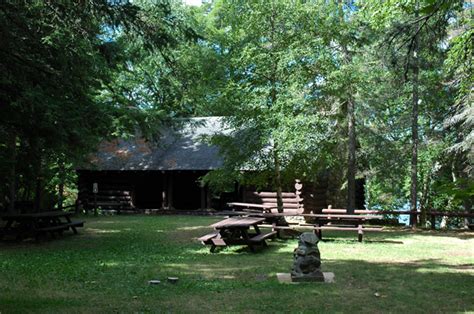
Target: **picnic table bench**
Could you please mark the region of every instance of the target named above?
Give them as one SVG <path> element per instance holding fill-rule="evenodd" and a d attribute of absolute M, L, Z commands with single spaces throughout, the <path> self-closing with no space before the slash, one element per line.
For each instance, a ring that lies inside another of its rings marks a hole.
<path fill-rule="evenodd" d="M 370 221 L 383 219 L 383 215 L 374 215 L 369 211 L 360 210 L 358 214 L 345 214 L 338 210 L 336 213 L 310 214 L 276 213 L 245 211 L 236 211 L 224 212 L 223 214 L 231 216 L 240 216 L 261 217 L 266 219 L 259 227 L 264 228 L 271 228 L 273 232 L 278 232 L 282 230 L 287 230 L 310 229 L 316 233 L 321 240 L 322 238 L 322 230 L 343 231 L 357 231 L 358 237 L 358 241 L 362 243 L 364 232 L 369 231 L 381 231 L 384 229 L 379 226 L 366 226 L 365 224 Z M 285 225 L 279 225 L 274 218 L 289 217 L 303 217 L 309 220 L 309 222 L 289 222 Z"/>
<path fill-rule="evenodd" d="M 349 214 L 346 209 L 333 209 L 330 205 L 327 209 L 322 209 L 321 214 L 315 214 L 314 223 L 320 227 L 316 232 L 321 239 L 322 237 L 322 230 L 326 229 L 329 230 L 358 230 L 358 238 L 359 242 L 362 242 L 363 234 L 364 231 L 381 231 L 383 227 L 365 227 L 364 224 L 370 221 L 379 220 L 383 219 L 383 215 L 375 215 L 379 212 L 371 210 L 356 209 L 354 212 Z"/>
<path fill-rule="evenodd" d="M 262 214 L 263 217 L 273 216 L 301 216 L 309 219 L 309 222 L 301 223 L 296 223 L 297 227 L 303 227 L 312 229 L 322 241 L 322 230 L 345 231 L 357 231 L 358 235 L 358 241 L 362 243 L 364 231 L 380 231 L 384 229 L 381 227 L 366 227 L 365 225 L 368 221 L 375 220 L 379 220 L 384 217 L 380 215 L 346 214 L 339 213 L 333 214 L 328 213 L 324 214 L 299 214 L 297 215 L 281 213 L 282 214 Z M 297 229 L 293 227 L 278 226 L 273 223 L 271 226 L 272 230 Z M 268 225 L 264 225 L 261 227 L 271 227 Z"/>
<path fill-rule="evenodd" d="M 83 227 L 84 223 L 83 221 L 72 221 L 71 219 L 72 213 L 60 211 L 47 211 L 49 212 L 14 214 L 7 214 L 0 216 L 2 220 L 7 222 L 0 233 L 0 237 L 11 235 L 15 236 L 17 240 L 34 237 L 37 241 L 42 234 L 49 234 L 53 237 L 70 229 L 77 235 L 77 227 Z"/>
<path fill-rule="evenodd" d="M 252 216 L 265 218 L 265 222 L 262 227 L 271 227 L 273 232 L 278 232 L 282 230 L 297 230 L 290 224 L 295 224 L 284 220 L 284 216 L 296 217 L 300 216 L 305 218 L 306 224 L 296 223 L 299 227 L 311 228 L 322 240 L 322 230 L 347 231 L 357 231 L 358 235 L 358 240 L 362 242 L 364 231 L 381 231 L 382 227 L 363 226 L 370 221 L 382 219 L 383 215 L 374 215 L 380 212 L 367 210 L 356 210 L 352 213 L 348 214 L 346 209 L 334 209 L 330 206 L 325 209 L 310 209 L 304 207 L 302 195 L 302 185 L 299 180 L 295 180 L 295 192 L 285 192 L 281 193 L 283 205 L 283 213 L 279 213 L 277 209 L 276 192 L 253 192 L 251 196 L 247 199 L 255 202 L 231 202 L 227 203 L 228 207 L 232 210 L 232 215 Z"/>
<path fill-rule="evenodd" d="M 272 209 L 276 208 L 276 206 L 272 206 L 268 205 L 251 203 L 239 202 L 230 202 L 226 204 L 234 210 L 237 208 L 238 209 L 242 209 L 248 211 L 254 211 L 258 213 L 261 212 L 271 212 Z"/>
<path fill-rule="evenodd" d="M 273 231 L 266 233 L 262 233 L 257 225 L 263 222 L 266 218 L 256 217 L 231 217 L 218 222 L 211 225 L 214 231 L 199 238 L 198 240 L 205 245 L 211 245 L 210 252 L 215 252 L 216 247 L 220 247 L 232 245 L 247 245 L 253 253 L 255 250 L 255 246 L 267 246 L 265 240 L 275 236 L 277 232 Z M 250 228 L 253 228 L 253 232 L 249 232 Z"/>
<path fill-rule="evenodd" d="M 260 227 L 267 228 L 271 228 L 273 232 L 279 232 L 282 230 L 296 230 L 301 227 L 312 229 L 322 241 L 322 230 L 342 231 L 357 231 L 358 237 L 358 241 L 362 243 L 364 231 L 380 231 L 384 228 L 372 226 L 367 227 L 364 225 L 370 221 L 383 219 L 383 215 L 377 215 L 380 211 L 362 210 L 355 210 L 354 214 L 347 214 L 347 209 L 333 209 L 330 207 L 326 209 L 322 209 L 321 213 L 316 214 L 296 212 L 290 209 L 289 211 L 285 210 L 281 213 L 274 212 L 275 206 L 271 205 L 236 202 L 228 203 L 228 205 L 234 210 L 225 214 L 230 215 L 235 215 L 259 217 L 265 218 L 265 223 Z M 281 224 L 278 218 L 287 217 L 303 217 L 309 222 L 305 223 L 296 223 L 296 226 L 290 226 L 295 223 L 289 223 Z"/>

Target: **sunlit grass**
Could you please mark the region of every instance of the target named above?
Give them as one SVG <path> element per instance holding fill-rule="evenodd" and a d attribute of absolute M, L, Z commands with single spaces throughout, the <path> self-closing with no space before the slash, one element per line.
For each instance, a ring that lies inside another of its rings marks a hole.
<path fill-rule="evenodd" d="M 354 232 L 325 232 L 325 241 L 319 244 L 323 261 L 323 271 L 335 272 L 336 282 L 332 284 L 281 285 L 277 282 L 276 272 L 290 272 L 293 250 L 297 243 L 296 239 L 272 241 L 267 248 L 252 254 L 246 247 L 230 247 L 213 254 L 196 239 L 210 230 L 209 225 L 219 218 L 187 216 L 114 216 L 110 217 L 86 218 L 86 224 L 78 236 L 68 235 L 59 239 L 38 243 L 0 243 L 0 313 L 46 312 L 196 312 L 405 312 L 447 312 L 474 311 L 474 234 L 466 232 L 451 232 L 413 231 L 396 229 L 380 233 L 370 233 L 365 236 L 366 243 L 358 243 Z M 179 277 L 177 285 L 166 282 L 168 276 Z M 158 278 L 162 284 L 150 286 L 147 281 Z"/>

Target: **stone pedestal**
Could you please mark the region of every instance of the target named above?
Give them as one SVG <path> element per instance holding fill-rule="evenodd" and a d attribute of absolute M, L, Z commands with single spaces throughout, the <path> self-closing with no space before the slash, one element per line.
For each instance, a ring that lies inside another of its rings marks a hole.
<path fill-rule="evenodd" d="M 319 271 L 309 274 L 300 276 L 294 276 L 292 273 L 291 276 L 292 282 L 315 282 L 313 281 L 319 282 L 323 282 L 324 280 L 324 276 L 323 272 Z"/>
<path fill-rule="evenodd" d="M 280 283 L 293 284 L 316 282 L 333 283 L 335 279 L 335 277 L 334 273 L 330 272 L 322 272 L 322 276 L 321 280 L 303 281 L 293 281 L 290 273 L 277 273 L 277 278 Z"/>

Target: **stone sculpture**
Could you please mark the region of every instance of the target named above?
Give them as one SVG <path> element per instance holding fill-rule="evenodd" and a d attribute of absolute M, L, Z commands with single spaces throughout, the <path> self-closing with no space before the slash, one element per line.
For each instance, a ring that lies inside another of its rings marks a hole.
<path fill-rule="evenodd" d="M 314 233 L 306 232 L 301 234 L 299 238 L 298 247 L 294 251 L 294 262 L 291 274 L 291 278 L 293 282 L 310 281 L 324 281 L 324 276 L 320 269 L 321 264 L 320 255 L 317 245 L 319 241 L 318 237 Z"/>

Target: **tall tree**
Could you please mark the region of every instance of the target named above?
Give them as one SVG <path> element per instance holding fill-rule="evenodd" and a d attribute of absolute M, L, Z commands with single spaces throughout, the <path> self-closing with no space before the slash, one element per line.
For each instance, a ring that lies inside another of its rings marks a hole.
<path fill-rule="evenodd" d="M 344 101 L 346 105 L 347 117 L 347 125 L 348 143 L 347 148 L 348 152 L 347 167 L 347 212 L 352 215 L 355 209 L 356 189 L 356 174 L 357 170 L 356 149 L 357 138 L 356 135 L 356 119 L 355 115 L 356 105 L 355 99 L 356 89 L 356 82 L 352 81 L 343 85 L 346 90 Z M 360 36 L 356 37 L 357 30 L 354 24 L 358 22 L 354 20 L 354 11 L 357 9 L 353 1 L 339 1 L 339 7 L 337 11 L 339 16 L 339 23 L 343 26 L 339 28 L 340 32 L 334 36 L 335 41 L 339 43 L 342 53 L 341 59 L 342 63 L 349 66 L 352 70 L 356 69 L 351 66 L 353 62 L 353 51 L 351 51 L 357 44 L 356 42 L 361 40 Z M 357 77 L 354 74 L 348 77 Z"/>
<path fill-rule="evenodd" d="M 441 180 L 433 178 L 436 174 L 440 179 L 447 159 L 444 148 L 450 140 L 449 132 L 441 131 L 443 118 L 449 111 L 453 100 L 451 90 L 443 85 L 442 64 L 447 52 L 447 35 L 446 31 L 463 1 L 414 1 L 405 1 L 396 7 L 391 1 L 384 3 L 367 0 L 365 9 L 372 13 L 365 18 L 376 29 L 387 32 L 387 36 L 380 36 L 385 41 L 379 48 L 383 66 L 391 72 L 388 76 L 401 92 L 395 92 L 385 91 L 382 101 L 387 101 L 387 96 L 392 97 L 392 101 L 398 99 L 395 104 L 399 109 L 403 108 L 403 102 L 410 103 L 411 121 L 410 131 L 411 145 L 410 153 L 409 189 L 410 209 L 415 210 L 420 206 L 422 217 L 428 206 L 435 205 L 428 199 L 434 196 L 429 187 L 434 188 Z M 398 117 L 400 131 L 398 136 L 399 140 L 404 140 L 404 116 L 403 111 L 393 111 Z M 411 223 L 416 224 L 416 216 L 411 216 Z M 401 141 L 400 153 L 404 145 Z M 388 123 L 382 120 L 382 125 Z"/>
<path fill-rule="evenodd" d="M 411 161 L 411 172 L 410 195 L 410 210 L 414 212 L 418 212 L 418 205 L 417 207 L 418 197 L 418 144 L 419 140 L 418 133 L 418 118 L 419 112 L 418 108 L 419 102 L 419 61 L 418 57 L 419 51 L 419 34 L 415 33 L 411 44 L 408 49 L 412 51 L 412 111 L 411 138 L 412 142 Z M 416 0 L 414 10 L 415 28 L 419 30 L 419 21 L 417 21 L 419 17 L 419 1 Z M 410 217 L 410 225 L 416 226 L 418 216 L 413 213 Z"/>
<path fill-rule="evenodd" d="M 225 168 L 209 176 L 211 183 L 223 177 L 232 178 L 241 177 L 240 169 L 259 170 L 259 175 L 252 174 L 252 183 L 264 184 L 270 181 L 277 192 L 278 210 L 282 211 L 281 191 L 285 181 L 296 171 L 302 176 L 305 171 L 298 166 L 305 164 L 314 165 L 319 156 L 322 168 L 326 144 L 323 139 L 331 132 L 327 117 L 330 113 L 326 103 L 320 102 L 320 94 L 328 66 L 333 66 L 333 61 L 329 51 L 319 38 L 303 30 L 308 29 L 320 29 L 322 21 L 314 18 L 317 6 L 310 3 L 290 3 L 283 1 L 258 1 L 249 3 L 217 1 L 209 15 L 218 31 L 212 33 L 226 33 L 226 41 L 214 43 L 229 62 L 227 69 L 227 84 L 220 97 L 221 112 L 227 115 L 227 124 L 234 130 L 227 136 L 214 137 L 214 142 L 221 146 L 226 158 Z"/>
<path fill-rule="evenodd" d="M 12 211 L 16 195 L 28 200 L 36 199 L 40 204 L 44 192 L 50 189 L 54 176 L 53 171 L 58 171 L 63 167 L 53 167 L 60 155 L 70 174 L 78 162 L 85 159 L 88 152 L 93 151 L 100 140 L 123 128 L 124 124 L 129 123 L 129 129 L 133 129 L 140 120 L 129 114 L 141 110 L 130 109 L 130 103 L 120 102 L 104 102 L 104 89 L 111 81 L 112 73 L 116 73 L 117 68 L 110 52 L 116 33 L 142 39 L 148 49 L 166 49 L 185 35 L 188 30 L 173 15 L 170 4 L 164 1 L 155 5 L 151 11 L 144 10 L 141 6 L 125 2 L 97 1 L 82 3 L 47 1 L 30 3 L 26 2 L 1 2 L 0 7 L 0 36 L 2 43 L 0 50 L 0 70 L 2 74 L 0 81 L 0 170 L 9 181 L 8 191 L 3 187 L 0 191 L 2 208 L 7 205 Z"/>

